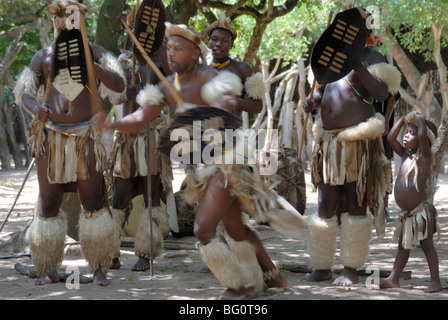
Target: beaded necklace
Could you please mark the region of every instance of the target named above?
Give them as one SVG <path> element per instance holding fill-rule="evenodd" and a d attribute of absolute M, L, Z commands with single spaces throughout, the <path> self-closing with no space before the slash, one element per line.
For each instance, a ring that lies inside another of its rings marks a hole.
<path fill-rule="evenodd" d="M 174 82 L 175 86 L 175 91 L 178 92 L 179 92 L 180 85 L 179 84 L 179 80 L 184 78 L 192 73 L 196 67 L 197 67 L 198 63 L 196 63 L 193 68 L 189 71 L 181 74 L 176 74 Z"/>
<path fill-rule="evenodd" d="M 361 94 L 357 91 L 347 77 L 346 76 L 346 80 L 355 93 L 366 103 L 370 105 L 371 103 L 371 102 L 363 98 Z"/>
<path fill-rule="evenodd" d="M 232 60 L 230 57 L 225 62 L 219 63 L 214 63 L 213 61 L 212 66 L 212 68 L 215 69 L 219 69 L 224 67 L 228 65 Z"/>

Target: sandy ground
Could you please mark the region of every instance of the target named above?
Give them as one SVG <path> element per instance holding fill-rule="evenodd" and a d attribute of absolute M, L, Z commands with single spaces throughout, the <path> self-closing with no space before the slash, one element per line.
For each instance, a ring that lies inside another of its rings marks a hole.
<path fill-rule="evenodd" d="M 37 299 L 51 300 L 56 299 L 91 300 L 95 299 L 118 300 L 215 300 L 224 290 L 213 275 L 201 273 L 201 268 L 205 266 L 195 246 L 197 241 L 194 237 L 174 238 L 170 236 L 165 242 L 165 248 L 161 256 L 154 260 L 153 276 L 150 271 L 136 273 L 131 270 L 137 259 L 132 248 L 122 248 L 121 269 L 111 270 L 108 275 L 113 283 L 106 287 L 100 287 L 92 283 L 80 285 L 79 289 L 71 287 L 62 282 L 44 286 L 35 286 L 33 279 L 17 272 L 13 267 L 17 263 L 32 267 L 32 260 L 28 257 L 0 259 L 0 299 L 12 300 Z M 379 240 L 374 233 L 371 245 L 371 253 L 365 265 L 372 270 L 367 275 L 361 276 L 358 284 L 348 288 L 333 287 L 330 281 L 311 283 L 300 281 L 305 274 L 296 271 L 310 265 L 305 242 L 285 237 L 266 226 L 254 226 L 273 260 L 279 264 L 289 283 L 289 288 L 281 290 L 267 290 L 251 301 L 298 300 L 434 300 L 448 299 L 448 290 L 426 295 L 423 291 L 429 284 L 429 273 L 425 257 L 421 249 L 413 249 L 405 271 L 411 272 L 411 278 L 401 280 L 401 288 L 383 290 L 372 288 L 379 270 L 390 271 L 396 254 L 397 244 L 391 242 L 395 222 L 387 223 L 385 239 Z M 9 219 L 0 235 L 0 240 L 9 237 L 13 232 L 21 230 L 32 217 L 38 190 L 36 173 L 33 169 Z M 442 174 L 439 178 L 439 188 L 434 202 L 439 214 L 439 223 L 442 230 L 441 239 L 436 245 L 439 257 L 440 275 L 443 287 L 448 285 L 448 176 Z M 8 172 L 0 171 L 0 221 L 3 222 L 16 196 L 25 176 L 26 170 L 15 170 Z M 75 244 L 67 249 L 60 272 L 66 272 L 68 267 L 77 268 L 81 274 L 90 277 L 86 263 Z M 306 171 L 307 193 L 307 209 L 305 215 L 309 215 L 316 211 L 317 193 L 312 192 L 309 173 Z M 176 170 L 175 190 L 178 188 L 184 172 Z M 391 196 L 390 205 L 392 217 L 399 211 Z M 341 268 L 338 250 L 334 268 Z M 13 253 L 0 250 L 0 255 L 5 256 Z"/>

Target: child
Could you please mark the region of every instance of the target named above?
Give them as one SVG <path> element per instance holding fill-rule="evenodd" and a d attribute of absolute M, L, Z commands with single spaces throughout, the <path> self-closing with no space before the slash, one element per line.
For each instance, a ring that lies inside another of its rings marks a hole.
<path fill-rule="evenodd" d="M 430 293 L 440 291 L 442 287 L 439 276 L 438 258 L 433 241 L 433 236 L 437 229 L 436 210 L 428 201 L 428 197 L 431 180 L 431 145 L 435 141 L 437 130 L 433 123 L 425 119 L 423 115 L 414 111 L 399 119 L 395 124 L 388 135 L 388 140 L 395 153 L 402 157 L 402 163 L 395 183 L 394 192 L 395 201 L 402 211 L 399 215 L 397 228 L 394 235 L 394 239 L 399 236 L 398 251 L 390 277 L 380 280 L 380 288 L 390 288 L 399 287 L 399 279 L 409 258 L 411 247 L 420 244 L 427 259 L 431 278 L 431 283 L 425 291 Z M 403 138 L 403 146 L 396 139 L 402 127 L 407 122 L 406 132 Z"/>

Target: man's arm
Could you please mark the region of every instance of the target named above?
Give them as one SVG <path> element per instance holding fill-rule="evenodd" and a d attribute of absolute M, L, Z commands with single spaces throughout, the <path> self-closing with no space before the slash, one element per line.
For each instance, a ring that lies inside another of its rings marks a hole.
<path fill-rule="evenodd" d="M 125 88 L 124 74 L 122 75 L 115 71 L 106 68 L 100 63 L 101 59 L 105 57 L 108 52 L 102 47 L 98 45 L 92 45 L 92 49 L 94 53 L 95 57 L 94 70 L 95 76 L 109 89 L 115 92 L 122 92 Z"/>

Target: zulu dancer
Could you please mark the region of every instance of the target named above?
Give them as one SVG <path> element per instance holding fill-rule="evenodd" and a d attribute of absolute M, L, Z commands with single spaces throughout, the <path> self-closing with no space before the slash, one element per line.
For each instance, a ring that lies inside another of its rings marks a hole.
<path fill-rule="evenodd" d="M 310 218 L 310 226 L 308 244 L 308 250 L 313 268 L 313 272 L 303 280 L 318 281 L 332 279 L 331 269 L 336 251 L 336 239 L 338 232 L 338 220 L 337 211 L 342 195 L 346 195 L 347 211 L 341 214 L 340 257 L 344 267 L 340 276 L 334 280 L 333 284 L 339 286 L 349 286 L 358 281 L 356 271 L 363 265 L 368 255 L 373 223 L 377 229 L 377 234 L 384 232 L 378 224 L 384 225 L 384 216 L 374 221 L 369 209 L 374 213 L 379 212 L 386 185 L 390 179 L 385 178 L 382 168 L 386 161 L 381 138 L 384 127 L 384 116 L 375 113 L 372 103 L 373 99 L 384 101 L 389 95 L 397 92 L 400 84 L 401 76 L 396 68 L 384 62 L 380 53 L 370 48 L 365 48 L 366 37 L 360 45 L 363 51 L 361 58 L 346 75 L 317 89 L 312 97 L 304 101 L 304 112 L 309 112 L 320 106 L 320 117 L 314 125 L 313 130 L 316 140 L 312 163 L 312 173 L 313 183 L 318 187 L 318 212 Z M 356 7 L 336 15 L 335 22 L 342 26 L 346 23 L 351 26 L 353 21 L 341 21 L 340 15 L 356 14 L 362 22 L 353 30 L 365 28 L 366 12 Z"/>
<path fill-rule="evenodd" d="M 82 210 L 79 221 L 79 229 L 82 252 L 89 265 L 89 271 L 94 274 L 94 283 L 107 286 L 110 282 L 107 278 L 110 262 L 119 245 L 119 240 L 115 225 L 107 205 L 103 172 L 107 169 L 106 156 L 101 134 L 90 122 L 93 109 L 90 89 L 82 85 L 76 76 L 82 77 L 84 72 L 77 72 L 82 66 L 85 60 L 84 51 L 80 49 L 80 43 L 75 39 L 69 40 L 69 45 L 61 40 L 66 35 L 66 7 L 71 6 L 86 14 L 87 10 L 85 6 L 76 2 L 59 0 L 51 2 L 47 9 L 54 17 L 56 43 L 38 51 L 31 61 L 30 67 L 23 71 L 15 89 L 16 97 L 30 114 L 35 116 L 28 133 L 28 146 L 30 153 L 36 160 L 41 207 L 30 228 L 29 238 L 32 255 L 38 276 L 35 284 L 40 285 L 58 282 L 58 268 L 63 259 L 67 222 L 66 214 L 60 209 L 64 191 L 69 184 L 76 184 Z M 101 83 L 99 89 L 103 97 L 121 93 L 124 89 L 124 77 L 118 61 L 102 47 L 92 43 L 91 47 L 94 63 L 94 75 Z M 68 61 L 73 63 L 56 69 L 56 59 L 59 66 Z M 47 88 L 49 95 L 44 98 L 43 93 Z M 68 68 L 72 76 L 67 76 Z"/>
<path fill-rule="evenodd" d="M 112 215 L 122 227 L 131 212 L 132 199 L 139 194 L 143 194 L 145 206 L 141 214 L 135 238 L 135 255 L 139 258 L 131 270 L 136 271 L 144 271 L 150 269 L 150 241 L 151 237 L 148 204 L 147 179 L 148 173 L 146 155 L 146 128 L 136 132 L 129 133 L 117 131 L 111 155 L 111 166 L 110 170 L 113 194 L 111 204 Z M 161 206 L 161 190 L 162 186 L 166 197 L 167 210 L 176 216 L 176 210 L 172 188 L 172 176 L 171 160 L 166 156 L 158 152 L 157 147 L 159 134 L 166 126 L 169 120 L 167 114 L 163 114 L 151 122 L 150 131 L 150 151 L 151 159 L 150 164 L 152 208 L 152 216 L 155 223 L 152 224 L 153 243 L 153 257 L 159 256 L 163 247 L 163 239 L 169 236 L 170 230 L 167 211 Z M 111 102 L 116 105 L 122 104 L 123 110 L 123 117 L 138 109 L 139 105 L 136 100 L 137 94 L 144 88 L 147 83 L 156 84 L 159 80 L 152 71 L 147 74 L 147 68 L 129 52 L 124 52 L 119 58 L 123 66 L 127 80 L 126 89 L 118 99 Z M 161 46 L 154 57 L 158 67 L 168 71 L 170 69 L 166 65 L 166 50 Z M 113 260 L 111 268 L 120 268 L 121 264 L 119 260 L 120 253 L 118 251 Z M 133 19 L 135 15 L 134 9 L 128 16 L 128 25 L 134 23 Z M 132 73 L 134 69 L 135 85 L 132 85 Z M 138 19 L 137 24 L 142 23 L 143 19 Z M 123 232 L 120 227 L 119 233 Z M 143 2 L 141 6 L 147 5 Z"/>
<path fill-rule="evenodd" d="M 190 201 L 199 201 L 194 232 L 201 243 L 200 250 L 204 260 L 223 286 L 227 288 L 224 297 L 229 298 L 246 297 L 263 289 L 265 285 L 269 287 L 285 287 L 287 282 L 267 254 L 261 242 L 253 231 L 243 224 L 241 210 L 245 209 L 252 214 L 258 209 L 263 208 L 285 212 L 284 208 L 271 208 L 270 205 L 274 202 L 269 189 L 261 183 L 258 174 L 254 174 L 254 168 L 244 165 L 212 165 L 204 166 L 186 174 L 190 177 L 186 187 Z M 200 110 L 202 106 L 217 105 L 231 113 L 235 110 L 233 105 L 224 102 L 232 98 L 229 94 L 240 96 L 242 87 L 239 77 L 229 72 L 218 73 L 211 68 L 199 63 L 199 57 L 208 51 L 199 34 L 183 25 L 173 25 L 166 22 L 167 49 L 168 65 L 174 73 L 166 78 L 175 88 L 187 106 Z M 114 128 L 124 131 L 134 131 L 144 127 L 147 123 L 156 117 L 166 103 L 175 117 L 185 111 L 177 105 L 164 82 L 156 86 L 146 86 L 137 99 L 141 107 L 135 112 L 114 123 L 105 122 L 105 116 L 97 115 L 98 125 L 106 129 Z M 218 225 L 221 221 L 229 236 L 224 240 L 216 236 Z M 263 219 L 263 212 L 258 212 L 258 218 Z M 244 207 L 240 199 L 245 199 Z M 293 227 L 294 231 L 299 228 Z"/>

